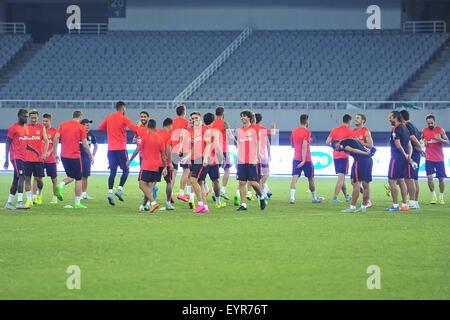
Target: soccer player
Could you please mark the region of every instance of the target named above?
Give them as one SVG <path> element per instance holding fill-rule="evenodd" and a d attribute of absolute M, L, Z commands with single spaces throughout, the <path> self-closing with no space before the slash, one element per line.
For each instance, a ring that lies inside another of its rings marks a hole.
<path fill-rule="evenodd" d="M 34 151 L 28 150 L 26 151 L 25 164 L 25 190 L 27 200 L 26 205 L 31 206 L 34 204 L 42 205 L 42 195 L 40 192 L 43 188 L 44 166 L 44 162 L 48 149 L 48 140 L 45 128 L 43 125 L 38 122 L 39 118 L 39 114 L 36 109 L 32 109 L 29 113 L 30 123 L 26 125 L 28 132 L 28 143 L 32 148 L 38 152 L 37 155 Z M 32 190 L 32 175 L 36 181 L 37 189 L 33 195 Z M 40 193 L 36 194 L 38 189 Z"/>
<path fill-rule="evenodd" d="M 355 117 L 355 127 L 353 130 L 354 137 L 358 139 L 365 147 L 370 149 L 374 146 L 372 137 L 371 132 L 366 126 L 366 116 L 363 114 L 357 114 Z M 370 199 L 369 199 L 367 203 L 367 208 L 371 208 L 372 207 L 372 203 Z M 367 188 L 370 188 L 370 182 L 366 183 Z M 364 193 L 363 187 L 361 183 L 361 193 Z M 370 195 L 370 190 L 368 192 Z"/>
<path fill-rule="evenodd" d="M 23 203 L 23 194 L 25 177 L 24 173 L 25 167 L 25 158 L 26 150 L 31 148 L 28 144 L 28 132 L 25 126 L 28 120 L 28 112 L 25 108 L 18 111 L 18 122 L 10 126 L 7 133 L 5 152 L 5 158 L 4 169 L 7 170 L 9 165 L 9 157 L 15 170 L 14 171 L 13 180 L 10 189 L 10 193 L 5 208 L 9 210 L 22 209 L 20 210 L 29 209 L 31 207 Z M 19 194 L 15 208 L 12 203 L 17 192 Z"/>
<path fill-rule="evenodd" d="M 147 124 L 148 128 L 148 132 L 142 139 L 128 162 L 128 164 L 135 158 L 142 148 L 142 158 L 141 169 L 138 180 L 139 180 L 139 186 L 145 196 L 143 201 L 139 208 L 139 212 L 143 212 L 146 209 L 152 213 L 158 209 L 159 205 L 153 196 L 153 188 L 155 184 L 161 180 L 161 176 L 167 177 L 168 172 L 166 164 L 167 163 L 166 156 L 166 148 L 163 141 L 156 131 L 156 121 L 153 119 L 149 119 Z M 148 198 L 150 201 L 150 207 L 148 207 Z"/>
<path fill-rule="evenodd" d="M 390 138 L 391 152 L 391 157 L 389 167 L 388 178 L 393 204 L 391 208 L 385 208 L 385 211 L 408 211 L 408 207 L 406 203 L 407 197 L 407 187 L 404 179 L 407 175 L 408 162 L 414 167 L 416 164 L 411 160 L 412 151 L 412 147 L 409 139 L 410 135 L 408 130 L 402 123 L 401 115 L 399 111 L 392 111 L 390 114 L 389 121 L 393 127 Z M 398 196 L 397 183 L 400 188 L 402 201 L 401 207 L 399 207 L 398 200 Z"/>
<path fill-rule="evenodd" d="M 56 194 L 56 188 L 58 184 L 57 173 L 57 165 L 55 157 L 53 153 L 53 141 L 57 132 L 57 129 L 52 127 L 52 115 L 46 112 L 43 116 L 43 125 L 46 131 L 49 145 L 48 144 L 48 149 L 46 157 L 44 161 L 44 168 L 46 175 L 51 178 L 53 188 L 52 193 L 53 193 L 52 198 L 50 204 L 57 204 L 58 200 Z M 40 190 L 39 193 L 42 194 L 42 190 Z"/>
<path fill-rule="evenodd" d="M 80 148 L 80 141 L 92 164 L 93 164 L 94 160 L 92 153 L 87 142 L 87 132 L 85 126 L 80 123 L 83 118 L 82 112 L 77 110 L 73 112 L 72 120 L 61 123 L 58 131 L 55 136 L 53 146 L 53 152 L 58 162 L 60 158 L 67 176 L 56 188 L 56 193 L 58 200 L 63 201 L 63 188 L 68 184 L 75 180 L 75 204 L 73 208 L 78 209 L 86 209 L 87 207 L 81 204 L 82 182 L 82 162 Z M 57 147 L 60 140 L 61 142 L 61 157 L 57 157 Z"/>
<path fill-rule="evenodd" d="M 341 201 L 337 198 L 342 189 L 344 195 L 347 202 L 351 201 L 351 196 L 347 192 L 345 181 L 345 175 L 348 174 L 349 158 L 348 154 L 346 152 L 333 150 L 333 155 L 335 171 L 338 177 L 333 198 L 333 203 L 340 203 Z M 331 145 L 332 140 L 341 140 L 353 137 L 353 133 L 350 127 L 352 121 L 352 117 L 348 114 L 343 115 L 343 124 L 340 126 L 333 129 L 326 140 L 326 145 Z"/>
<path fill-rule="evenodd" d="M 348 138 L 340 141 L 333 141 L 332 144 L 333 149 L 337 151 L 343 151 L 351 155 L 354 159 L 354 161 L 351 170 L 351 177 L 353 184 L 353 190 L 351 203 L 350 207 L 341 211 L 345 213 L 365 212 L 370 198 L 370 190 L 368 185 L 372 179 L 372 172 L 373 162 L 372 157 L 376 150 L 375 148 L 367 149 L 358 138 Z M 356 206 L 360 192 L 360 184 L 362 183 L 364 191 L 361 206 L 358 210 Z"/>
<path fill-rule="evenodd" d="M 122 169 L 122 174 L 117 192 L 115 194 L 120 201 L 124 201 L 123 194 L 123 188 L 127 180 L 129 173 L 129 169 L 126 165 L 128 154 L 126 149 L 127 137 L 126 128 L 128 128 L 135 133 L 137 132 L 137 127 L 132 123 L 130 119 L 125 116 L 126 110 L 126 104 L 122 101 L 118 101 L 116 104 L 116 112 L 109 115 L 105 118 L 99 126 L 98 130 L 107 132 L 108 148 L 108 158 L 110 173 L 108 181 L 108 194 L 107 198 L 110 205 L 115 205 L 113 194 L 113 189 L 118 167 Z"/>
<path fill-rule="evenodd" d="M 251 186 L 254 189 L 260 202 L 260 209 L 264 210 L 266 206 L 266 200 L 262 193 L 261 187 L 260 187 L 257 167 L 259 155 L 259 150 L 258 131 L 252 126 L 253 114 L 250 110 L 245 110 L 240 113 L 241 120 L 243 125 L 238 129 L 237 138 L 238 149 L 237 162 L 237 179 L 239 182 L 239 188 L 241 203 L 237 211 L 247 211 L 246 186 L 249 181 Z"/>
<path fill-rule="evenodd" d="M 163 122 L 163 128 L 157 131 L 158 135 L 160 136 L 164 144 L 165 148 L 167 175 L 163 176 L 166 183 L 166 210 L 173 210 L 175 209 L 172 203 L 172 185 L 173 171 L 174 171 L 171 158 L 172 150 L 171 138 L 172 132 L 173 120 L 170 118 L 166 118 Z"/>
<path fill-rule="evenodd" d="M 314 167 L 312 162 L 310 149 L 311 139 L 311 133 L 309 130 L 309 116 L 303 113 L 300 117 L 300 126 L 293 130 L 290 137 L 292 147 L 294 148 L 294 156 L 292 170 L 292 176 L 290 190 L 290 203 L 295 204 L 296 185 L 298 180 L 302 173 L 308 178 L 309 184 L 309 190 L 311 191 L 312 199 L 312 203 L 321 203 L 324 199 L 321 197 L 317 197 L 315 186 L 314 173 Z"/>
<path fill-rule="evenodd" d="M 422 130 L 422 136 L 425 146 L 426 159 L 425 166 L 429 188 L 432 194 L 431 204 L 436 204 L 438 201 L 435 190 L 433 178 L 434 173 L 439 181 L 440 196 L 439 199 L 439 204 L 445 204 L 444 196 L 445 188 L 445 184 L 444 179 L 448 176 L 446 176 L 444 160 L 443 145 L 449 144 L 449 140 L 443 128 L 436 124 L 436 120 L 434 115 L 429 115 L 426 117 L 427 127 Z"/>
<path fill-rule="evenodd" d="M 172 186 L 174 186 L 178 169 L 178 163 L 181 158 L 183 158 L 183 153 L 188 152 L 190 147 L 190 142 L 188 142 L 189 130 L 188 132 L 189 125 L 189 121 L 185 119 L 186 113 L 186 107 L 183 105 L 179 105 L 176 109 L 177 116 L 173 118 L 172 135 L 172 160 L 174 169 L 172 182 Z M 190 198 L 190 193 L 192 196 L 192 191 L 191 186 L 188 186 L 189 182 L 189 163 L 180 163 L 181 168 L 182 166 L 183 173 L 180 180 L 179 192 L 176 198 L 184 202 L 188 202 Z M 187 194 L 185 194 L 185 187 L 187 190 Z"/>
<path fill-rule="evenodd" d="M 94 199 L 87 194 L 88 183 L 88 179 L 91 174 L 91 161 L 88 154 L 84 150 L 81 140 L 80 142 L 80 148 L 82 163 L 82 195 L 81 193 L 82 200 L 89 200 Z M 84 119 L 80 123 L 85 126 L 87 133 L 87 142 L 90 149 L 93 145 L 92 155 L 94 159 L 98 149 L 97 140 L 90 130 L 90 126 L 93 122 L 92 120 Z"/>
<path fill-rule="evenodd" d="M 222 166 L 224 171 L 222 178 L 222 183 L 220 195 L 226 200 L 230 200 L 226 192 L 230 174 L 230 170 L 231 164 L 230 158 L 228 150 L 228 137 L 234 142 L 235 138 L 231 131 L 227 122 L 225 123 L 224 108 L 220 106 L 221 107 L 217 107 L 215 111 L 216 117 L 212 124 L 212 128 L 214 128 L 220 131 L 222 139 L 223 162 Z"/>
<path fill-rule="evenodd" d="M 209 213 L 209 209 L 207 203 L 207 198 L 204 187 L 198 182 L 203 165 L 203 158 L 205 147 L 204 134 L 206 130 L 206 126 L 203 127 L 201 113 L 195 111 L 190 114 L 191 126 L 189 130 L 190 134 L 190 149 L 182 160 L 182 163 L 186 163 L 189 159 L 191 160 L 190 171 L 190 181 L 194 192 L 198 199 L 198 205 L 196 209 L 193 205 L 193 213 Z M 194 200 L 191 194 L 189 201 L 193 203 Z"/>
<path fill-rule="evenodd" d="M 271 160 L 271 152 L 270 137 L 271 135 L 270 130 L 265 127 L 262 122 L 263 116 L 259 113 L 255 113 L 255 118 L 256 126 L 258 126 L 259 140 L 260 145 L 259 148 L 260 152 L 259 159 L 260 157 L 259 171 L 260 183 L 263 194 L 269 198 L 273 195 L 268 186 L 267 181 L 269 177 L 269 163 Z"/>
<path fill-rule="evenodd" d="M 421 155 L 423 152 L 422 147 L 420 142 L 421 138 L 421 134 L 415 125 L 410 122 L 410 118 L 408 110 L 401 110 L 400 113 L 403 120 L 402 122 L 404 126 L 408 129 L 409 133 L 409 138 L 413 149 L 411 159 L 418 165 L 413 167 L 410 162 L 409 164 L 408 162 L 407 173 L 405 180 L 407 187 L 410 200 L 409 201 L 408 205 L 410 209 L 419 209 L 419 184 L 418 179 L 420 162 L 421 160 Z"/>
<path fill-rule="evenodd" d="M 215 116 L 211 113 L 206 113 L 203 118 L 203 121 L 206 128 L 204 135 L 205 146 L 203 158 L 203 164 L 198 179 L 200 186 L 204 186 L 206 177 L 208 174 L 212 182 L 214 195 L 215 207 L 216 209 L 220 209 L 226 207 L 226 203 L 221 201 L 221 196 L 219 163 L 225 163 L 223 157 L 224 153 L 222 149 L 223 146 L 222 135 L 220 131 L 212 126 Z"/>

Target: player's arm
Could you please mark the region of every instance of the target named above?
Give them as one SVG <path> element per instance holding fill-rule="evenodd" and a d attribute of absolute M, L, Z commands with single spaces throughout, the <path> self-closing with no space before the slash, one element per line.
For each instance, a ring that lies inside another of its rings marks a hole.
<path fill-rule="evenodd" d="M 168 144 L 167 142 L 165 145 L 166 152 L 166 156 L 169 158 L 167 160 L 169 164 L 169 167 L 172 167 L 172 147 L 170 143 L 170 139 Z"/>
<path fill-rule="evenodd" d="M 267 136 L 266 142 L 266 146 L 265 146 L 267 149 L 268 155 L 268 159 L 270 162 L 272 158 L 271 157 L 271 148 L 270 139 L 269 141 L 270 136 L 268 138 Z"/>
<path fill-rule="evenodd" d="M 92 164 L 94 163 L 94 158 L 92 154 L 86 138 L 82 138 L 81 140 L 82 144 L 82 146 L 84 150 L 88 155 L 90 159 Z"/>
<path fill-rule="evenodd" d="M 366 151 L 358 150 L 360 149 L 353 148 L 349 146 L 346 146 L 344 149 L 346 152 L 351 153 L 363 155 L 370 156 L 370 152 Z"/>
<path fill-rule="evenodd" d="M 449 144 L 449 139 L 446 134 L 444 130 L 445 129 L 441 129 L 440 138 L 440 142 L 444 144 Z"/>
<path fill-rule="evenodd" d="M 415 135 L 410 135 L 410 141 L 412 145 L 412 147 L 417 149 L 418 151 L 422 153 L 423 152 L 421 143 L 420 142 L 416 137 Z"/>
<path fill-rule="evenodd" d="M 106 131 L 107 129 L 107 118 L 105 118 L 100 124 L 98 128 L 99 131 Z"/>
<path fill-rule="evenodd" d="M 98 150 L 98 143 L 96 142 L 94 143 L 93 144 L 93 150 L 92 154 L 94 158 L 95 157 Z"/>
<path fill-rule="evenodd" d="M 163 166 L 162 175 L 165 176 L 167 175 L 167 165 L 166 150 L 166 146 L 165 148 L 164 143 L 162 143 L 161 150 L 160 150 L 162 162 L 163 162 Z"/>
<path fill-rule="evenodd" d="M 236 139 L 236 138 L 231 129 L 228 122 L 225 122 L 224 126 L 225 126 L 226 137 L 223 138 L 228 140 L 227 141 L 228 143 L 229 139 L 231 142 L 232 140 L 235 145 Z"/>
<path fill-rule="evenodd" d="M 365 137 L 367 142 L 362 144 L 364 145 L 364 146 L 370 149 L 371 148 L 374 146 L 373 140 L 370 130 L 367 130 L 365 134 Z"/>
<path fill-rule="evenodd" d="M 43 127 L 43 131 L 42 135 L 44 142 L 44 148 L 42 156 L 41 154 L 41 159 L 44 160 L 49 156 L 48 147 L 49 147 L 49 143 L 47 133 L 45 127 Z"/>
<path fill-rule="evenodd" d="M 137 127 L 136 125 L 132 123 L 130 119 L 126 117 L 124 117 L 125 119 L 125 126 L 127 127 L 136 134 L 137 132 Z"/>
<path fill-rule="evenodd" d="M 299 163 L 299 167 L 301 167 L 305 164 L 306 160 L 307 150 L 308 142 L 307 140 L 303 140 L 302 145 L 302 160 L 300 164 Z"/>
<path fill-rule="evenodd" d="M 5 170 L 7 170 L 9 165 L 9 158 L 10 146 L 12 141 L 10 137 L 8 137 L 6 138 L 5 151 L 5 161 L 4 166 L 3 166 Z"/>
<path fill-rule="evenodd" d="M 38 158 L 39 157 L 41 156 L 37 150 L 28 144 L 27 144 L 26 148 L 27 150 L 32 152 L 36 154 Z"/>
<path fill-rule="evenodd" d="M 59 163 L 60 157 L 59 157 L 57 152 L 58 146 L 60 139 L 60 134 L 57 132 L 54 137 L 53 142 L 53 153 L 57 162 L 58 163 Z"/>
<path fill-rule="evenodd" d="M 206 166 L 208 165 L 209 160 L 211 152 L 211 139 L 210 132 L 207 132 L 205 135 L 204 139 L 205 141 L 205 148 L 203 152 L 203 165 Z"/>
<path fill-rule="evenodd" d="M 396 148 L 398 149 L 401 154 L 406 158 L 404 159 L 408 159 L 408 155 L 403 148 L 401 144 L 399 139 L 395 139 L 394 143 Z"/>
<path fill-rule="evenodd" d="M 326 140 L 326 144 L 331 146 L 331 143 L 333 139 L 332 135 L 333 137 L 333 130 L 329 135 Z"/>

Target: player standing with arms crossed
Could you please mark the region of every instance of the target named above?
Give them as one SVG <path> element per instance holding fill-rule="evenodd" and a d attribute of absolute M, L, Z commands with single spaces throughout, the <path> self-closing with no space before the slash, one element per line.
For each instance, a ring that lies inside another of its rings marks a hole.
<path fill-rule="evenodd" d="M 426 149 L 426 160 L 425 165 L 429 188 L 432 194 L 431 204 L 436 204 L 438 201 L 435 190 L 433 178 L 433 174 L 436 174 L 436 176 L 439 181 L 439 187 L 440 193 L 439 200 L 439 204 L 445 204 L 444 196 L 445 188 L 445 182 L 444 180 L 447 176 L 445 170 L 444 156 L 443 149 L 443 145 L 449 144 L 449 140 L 443 128 L 436 124 L 435 115 L 428 115 L 426 118 L 427 128 L 422 129 L 422 136 Z"/>
<path fill-rule="evenodd" d="M 337 197 L 341 191 L 345 194 L 345 199 L 348 203 L 351 199 L 351 196 L 347 192 L 345 181 L 345 175 L 348 174 L 349 160 L 348 154 L 342 151 L 338 151 L 334 150 L 333 155 L 335 171 L 338 177 L 332 202 L 336 204 L 340 203 Z M 333 129 L 326 140 L 326 145 L 331 145 L 332 140 L 341 140 L 353 137 L 353 133 L 350 127 L 352 119 L 351 115 L 345 114 L 343 117 L 343 124 L 340 126 Z"/>
<path fill-rule="evenodd" d="M 110 173 L 108 181 L 108 194 L 107 198 L 110 205 L 115 205 L 113 197 L 113 189 L 118 167 L 122 169 L 122 174 L 117 192 L 115 194 L 120 201 L 124 201 L 123 194 L 123 188 L 127 180 L 129 173 L 129 169 L 126 165 L 128 158 L 128 153 L 126 149 L 127 137 L 126 128 L 128 128 L 135 133 L 137 132 L 137 127 L 132 123 L 130 119 L 125 116 L 126 110 L 126 104 L 122 101 L 118 101 L 116 104 L 116 112 L 107 116 L 99 126 L 98 131 L 107 131 L 108 149 L 108 158 Z"/>

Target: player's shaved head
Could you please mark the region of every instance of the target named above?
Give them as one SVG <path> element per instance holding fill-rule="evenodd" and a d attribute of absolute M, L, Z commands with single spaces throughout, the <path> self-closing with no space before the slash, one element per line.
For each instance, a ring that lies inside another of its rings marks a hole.
<path fill-rule="evenodd" d="M 256 124 L 259 124 L 262 120 L 263 119 L 262 114 L 258 113 L 255 114 Z"/>
<path fill-rule="evenodd" d="M 300 117 L 300 124 L 302 125 L 306 125 L 309 118 L 309 115 L 306 114 L 302 114 Z"/>
<path fill-rule="evenodd" d="M 219 107 L 216 108 L 215 112 L 216 116 L 218 116 L 219 117 L 224 115 L 224 107 L 219 106 Z"/>
<path fill-rule="evenodd" d="M 163 122 L 163 127 L 168 127 L 172 125 L 173 125 L 173 120 L 170 118 L 166 118 Z"/>
<path fill-rule="evenodd" d="M 181 116 L 185 115 L 186 109 L 185 105 L 179 105 L 178 107 L 177 105 L 176 112 L 177 116 Z"/>
<path fill-rule="evenodd" d="M 205 125 L 210 125 L 215 119 L 215 118 L 214 114 L 210 113 L 206 113 L 203 117 L 203 121 Z"/>
<path fill-rule="evenodd" d="M 83 113 L 81 111 L 77 110 L 73 112 L 73 119 L 81 119 L 83 117 Z"/>
<path fill-rule="evenodd" d="M 408 111 L 407 110 L 403 110 L 401 111 L 400 112 L 401 116 L 403 120 L 408 121 L 410 120 L 410 116 Z"/>
<path fill-rule="evenodd" d="M 156 129 L 156 120 L 152 119 L 149 119 L 147 125 L 147 127 L 150 129 L 154 129 L 152 130 Z"/>
<path fill-rule="evenodd" d="M 124 109 L 126 106 L 125 102 L 121 101 L 118 101 L 116 104 L 116 111 L 120 111 Z"/>
<path fill-rule="evenodd" d="M 343 117 L 343 123 L 347 123 L 345 124 L 349 123 L 352 119 L 351 115 L 347 114 L 346 113 Z"/>

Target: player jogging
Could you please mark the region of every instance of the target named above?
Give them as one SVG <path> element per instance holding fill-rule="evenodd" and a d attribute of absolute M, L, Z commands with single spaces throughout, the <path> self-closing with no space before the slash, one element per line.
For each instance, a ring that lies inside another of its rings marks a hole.
<path fill-rule="evenodd" d="M 300 117 L 300 126 L 293 130 L 290 137 L 291 144 L 294 149 L 294 155 L 292 167 L 292 176 L 290 188 L 290 204 L 295 204 L 296 185 L 302 173 L 308 178 L 309 184 L 309 190 L 311 191 L 312 199 L 312 203 L 321 203 L 325 199 L 322 197 L 317 197 L 315 186 L 314 173 L 314 167 L 312 161 L 310 149 L 311 139 L 311 133 L 309 130 L 309 116 L 303 113 Z"/>
<path fill-rule="evenodd" d="M 443 128 L 436 124 L 435 115 L 428 115 L 426 118 L 427 128 L 422 129 L 422 137 L 426 150 L 425 149 L 426 156 L 425 167 L 428 180 L 428 185 L 432 195 L 430 203 L 434 204 L 438 203 L 434 185 L 433 177 L 434 173 L 439 182 L 439 189 L 440 193 L 439 200 L 439 204 L 445 204 L 444 196 L 445 188 L 445 183 L 444 179 L 446 178 L 445 165 L 444 160 L 443 145 L 449 144 L 449 140 Z"/>
<path fill-rule="evenodd" d="M 345 181 L 345 175 L 348 174 L 349 161 L 349 157 L 347 153 L 342 151 L 338 151 L 334 150 L 333 153 L 334 164 L 335 168 L 335 172 L 338 176 L 338 177 L 332 202 L 336 204 L 342 202 L 337 198 L 342 189 L 343 193 L 347 202 L 351 201 L 351 196 L 347 192 Z M 350 127 L 352 121 L 352 117 L 346 113 L 343 117 L 343 124 L 340 126 L 333 129 L 330 133 L 326 141 L 326 145 L 331 145 L 332 140 L 341 140 L 353 137 L 353 133 Z"/>
<path fill-rule="evenodd" d="M 125 116 L 126 110 L 126 104 L 122 101 L 118 101 L 116 104 L 116 112 L 107 116 L 99 126 L 98 131 L 107 131 L 108 151 L 108 158 L 110 174 L 108 181 L 108 194 L 107 198 L 110 205 L 115 205 L 113 194 L 113 189 L 118 167 L 122 169 L 122 174 L 117 192 L 115 194 L 120 201 L 124 201 L 123 194 L 123 188 L 127 180 L 129 173 L 129 169 L 126 165 L 128 154 L 126 149 L 127 139 L 126 128 L 128 128 L 135 133 L 137 132 L 137 127 L 132 123 L 130 119 Z"/>
<path fill-rule="evenodd" d="M 64 167 L 67 177 L 56 187 L 56 193 L 58 200 L 63 201 L 63 188 L 68 184 L 75 180 L 75 204 L 73 208 L 78 209 L 86 209 L 87 207 L 80 203 L 81 199 L 82 185 L 82 162 L 80 148 L 80 141 L 92 164 L 94 160 L 87 142 L 87 132 L 85 126 L 79 122 L 84 118 L 82 112 L 77 110 L 73 112 L 73 116 L 72 120 L 61 123 L 57 133 L 55 136 L 53 146 L 53 154 L 56 156 L 57 162 L 60 158 Z M 57 157 L 57 147 L 60 140 L 61 142 L 61 158 Z"/>
<path fill-rule="evenodd" d="M 351 170 L 351 177 L 353 185 L 353 190 L 351 203 L 349 208 L 343 210 L 340 212 L 346 213 L 365 212 L 370 198 L 370 190 L 368 185 L 372 179 L 372 174 L 373 162 L 372 157 L 377 149 L 373 148 L 370 149 L 366 148 L 359 139 L 353 138 L 348 138 L 340 141 L 333 141 L 332 144 L 333 149 L 337 151 L 344 151 L 353 157 L 354 161 Z M 357 209 L 356 206 L 360 192 L 360 184 L 363 184 L 363 198 L 360 209 Z"/>

